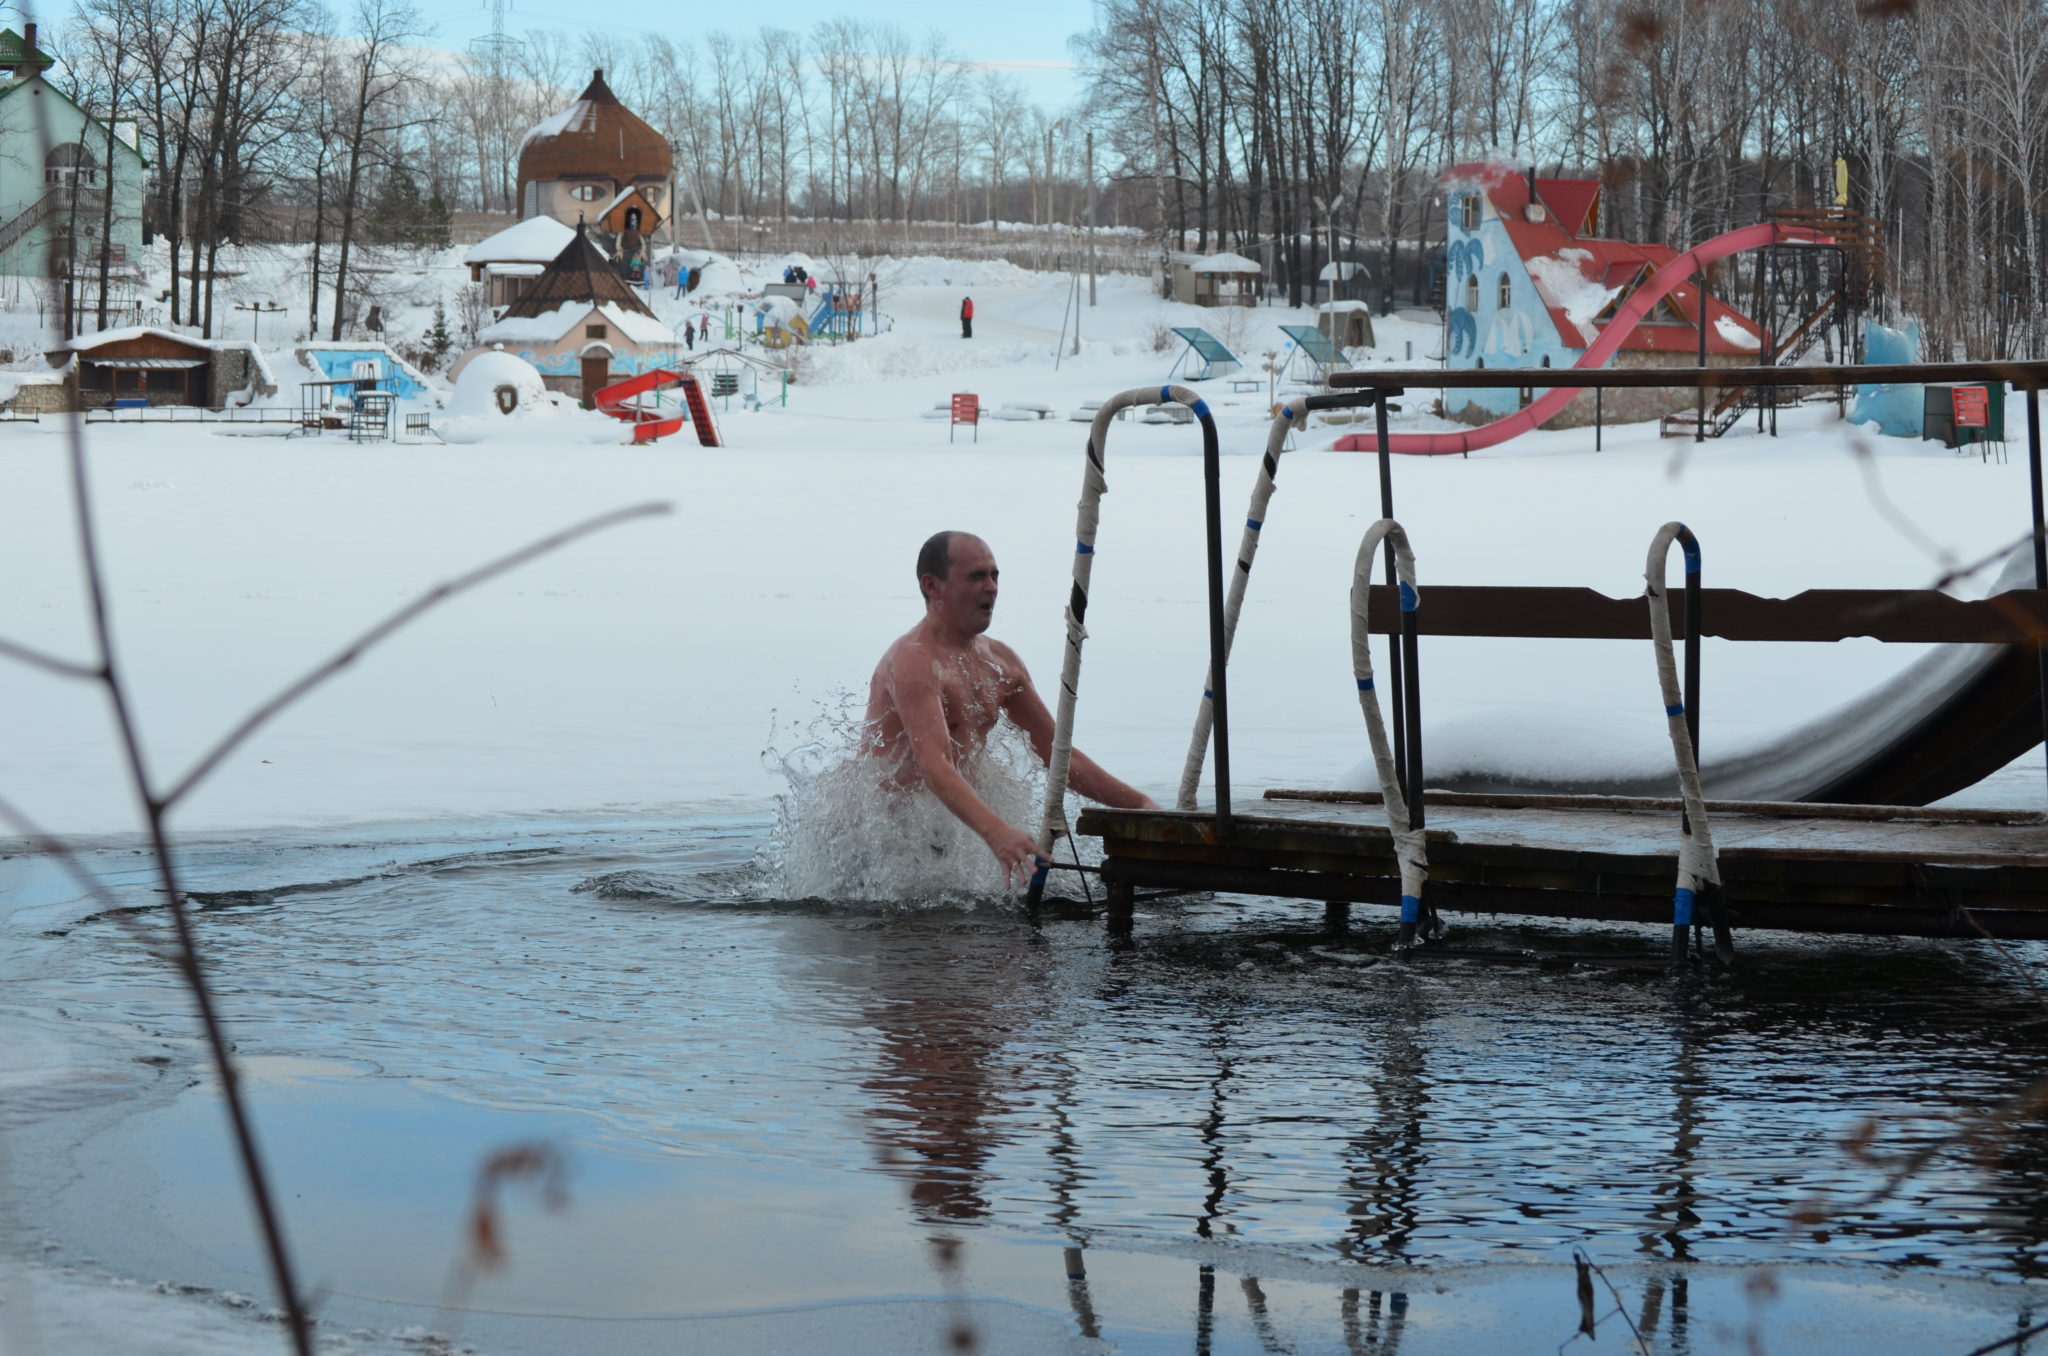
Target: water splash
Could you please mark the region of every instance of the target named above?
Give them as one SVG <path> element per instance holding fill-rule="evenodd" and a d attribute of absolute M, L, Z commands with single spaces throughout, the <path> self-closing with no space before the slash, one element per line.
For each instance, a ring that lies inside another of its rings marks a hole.
<path fill-rule="evenodd" d="M 858 695 L 842 689 L 820 702 L 816 713 L 800 725 L 772 728 L 763 763 L 785 780 L 787 789 L 778 796 L 777 825 L 761 860 L 765 876 L 782 897 L 896 903 L 919 908 L 938 906 L 977 908 L 1012 902 L 1017 893 L 1005 887 L 999 865 L 982 840 L 922 787 L 902 791 L 881 784 L 888 768 L 869 753 L 870 737 Z M 964 776 L 993 811 L 1028 832 L 1036 825 L 1044 775 L 1022 731 L 1004 718 L 981 751 L 960 765 Z"/>

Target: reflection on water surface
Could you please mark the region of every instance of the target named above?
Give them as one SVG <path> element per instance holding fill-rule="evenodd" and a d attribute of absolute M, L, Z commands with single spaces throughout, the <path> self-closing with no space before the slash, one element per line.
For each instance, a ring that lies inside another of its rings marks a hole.
<path fill-rule="evenodd" d="M 1027 1242 L 1080 1336 L 1115 1320 L 1102 1299 L 1118 1268 L 1193 1264 L 1171 1306 L 1202 1347 L 1269 1350 L 1258 1316 L 1287 1285 L 1335 1287 L 1313 1305 L 1336 1349 L 1394 1351 L 1413 1287 L 1370 1281 L 1375 1271 L 1568 1261 L 1573 1247 L 1633 1272 L 1630 1307 L 1682 1325 L 1687 1263 L 1830 1263 L 2020 1281 L 2043 1268 L 2045 1143 L 2030 1125 L 1986 1168 L 1941 1153 L 1893 1195 L 1795 1227 L 1802 1204 L 1856 1202 L 1880 1180 L 1836 1145 L 1864 1117 L 1886 1115 L 1888 1150 L 1932 1142 L 1949 1112 L 1988 1105 L 2047 1072 L 2041 1003 L 1990 949 L 1949 943 L 1750 938 L 1739 970 L 1686 992 L 1626 967 L 1385 960 L 1390 927 L 1362 910 L 1349 935 L 1324 934 L 1318 909 L 1264 901 L 1198 899 L 1156 906 L 1121 949 L 1085 920 L 1030 923 L 1011 907 L 832 906 L 767 899 L 753 861 L 767 822 L 733 817 L 666 832 L 592 831 L 478 845 L 225 846 L 193 850 L 188 868 L 226 1011 L 244 1053 L 346 1063 L 366 1076 L 318 1084 L 333 1107 L 380 1105 L 369 1084 L 442 1106 L 533 1117 L 582 1144 L 582 1216 L 618 1233 L 667 1280 L 592 1281 L 618 1312 L 700 1312 L 823 1296 L 935 1289 L 917 1251 L 930 1236 L 986 1240 L 961 1285 L 993 1285 L 989 1247 Z M 189 1030 L 183 998 L 113 920 L 53 904 L 30 942 L 18 914 L 11 945 L 41 958 L 18 1000 L 160 1034 Z M 1461 928 L 1466 945 L 1624 953 L 1655 950 L 1656 932 L 1511 924 Z M 838 1214 L 910 1241 L 870 1267 L 845 1231 L 778 1224 L 782 1209 Z M 396 1300 L 408 1264 L 437 1282 L 451 1232 L 423 1226 L 379 1283 Z M 713 1244 L 785 1277 L 751 1284 L 737 1262 L 716 1288 L 680 1283 Z M 582 1311 L 566 1259 L 532 1302 Z M 654 1202 L 716 1218 L 722 1243 L 664 1217 Z M 149 904 L 145 883 L 120 882 L 129 901 Z M 1216 1329 L 1219 1283 L 1235 1318 Z"/>

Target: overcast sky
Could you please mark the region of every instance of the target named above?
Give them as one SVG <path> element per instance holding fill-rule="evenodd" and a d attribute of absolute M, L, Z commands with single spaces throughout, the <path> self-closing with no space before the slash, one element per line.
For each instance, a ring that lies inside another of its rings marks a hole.
<path fill-rule="evenodd" d="M 776 0 L 772 3 L 730 10 L 709 6 L 666 11 L 680 20 L 678 26 L 662 28 L 673 40 L 698 39 L 717 26 L 739 36 L 765 25 L 807 32 L 824 20 L 852 16 L 868 22 L 891 22 L 916 37 L 936 26 L 970 62 L 1009 71 L 1019 79 L 1031 99 L 1052 110 L 1063 109 L 1080 95 L 1067 40 L 1092 26 L 1092 0 L 1039 0 L 1023 5 L 962 4 L 957 0 L 886 0 L 882 3 L 852 4 L 844 0 Z M 654 30 L 664 7 L 593 10 L 566 0 L 508 0 L 507 31 L 516 36 L 532 28 L 573 33 L 593 30 L 624 34 Z M 438 30 L 434 43 L 459 50 L 472 38 L 491 32 L 489 0 L 417 0 L 422 13 Z"/>

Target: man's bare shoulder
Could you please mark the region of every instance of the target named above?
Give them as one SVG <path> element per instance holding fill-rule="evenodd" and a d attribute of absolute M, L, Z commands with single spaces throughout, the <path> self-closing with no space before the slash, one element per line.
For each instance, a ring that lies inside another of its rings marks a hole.
<path fill-rule="evenodd" d="M 875 678 L 892 681 L 905 677 L 929 677 L 933 656 L 931 644 L 922 627 L 915 627 L 890 644 L 879 660 L 875 672 Z"/>

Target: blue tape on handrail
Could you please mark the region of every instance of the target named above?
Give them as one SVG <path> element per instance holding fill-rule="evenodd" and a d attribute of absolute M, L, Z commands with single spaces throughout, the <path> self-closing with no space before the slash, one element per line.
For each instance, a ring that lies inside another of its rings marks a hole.
<path fill-rule="evenodd" d="M 1160 389 L 1160 397 L 1161 403 L 1166 403 L 1172 400 L 1170 385 L 1163 385 Z"/>
<path fill-rule="evenodd" d="M 1204 694 L 1205 700 L 1213 701 L 1214 697 L 1213 690 L 1205 689 Z"/>
<path fill-rule="evenodd" d="M 1086 542 L 1077 540 L 1077 554 L 1094 554 L 1094 548 Z"/>
<path fill-rule="evenodd" d="M 1417 897 L 1405 894 L 1401 896 L 1400 919 L 1401 923 L 1416 923 L 1420 921 L 1421 909 L 1421 900 Z"/>
<path fill-rule="evenodd" d="M 1211 412 L 1204 399 L 1199 399 L 1190 407 L 1197 418 L 1208 418 Z"/>
<path fill-rule="evenodd" d="M 1283 405 L 1281 411 L 1281 415 L 1283 419 L 1290 421 L 1295 417 L 1295 411 L 1291 405 Z"/>
<path fill-rule="evenodd" d="M 1668 717 L 1678 717 L 1684 714 L 1685 709 L 1682 703 L 1674 705 L 1668 705 L 1664 708 Z"/>
<path fill-rule="evenodd" d="M 1246 522 L 1246 526 L 1254 531 L 1258 531 L 1262 530 L 1262 520 L 1247 518 Z"/>
<path fill-rule="evenodd" d="M 1413 612 L 1418 610 L 1419 598 L 1414 588 L 1405 581 L 1400 581 L 1398 585 L 1400 604 L 1400 610 L 1404 612 Z"/>
<path fill-rule="evenodd" d="M 1673 925 L 1677 927 L 1691 926 L 1693 919 L 1695 893 L 1692 889 L 1681 887 L 1675 891 L 1674 904 Z"/>
<path fill-rule="evenodd" d="M 1696 540 L 1680 540 L 1685 562 L 1685 573 L 1690 574 L 1701 574 L 1701 552 Z"/>
<path fill-rule="evenodd" d="M 1356 679 L 1357 689 L 1361 692 L 1369 692 L 1374 690 L 1374 679 L 1370 676 Z"/>

